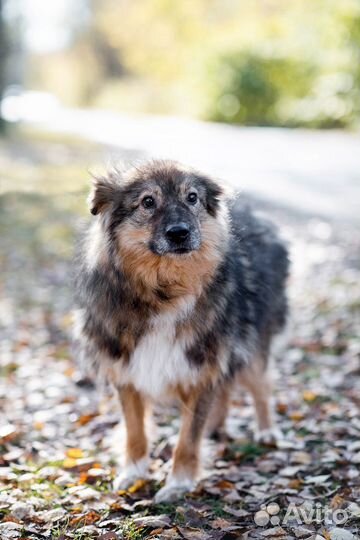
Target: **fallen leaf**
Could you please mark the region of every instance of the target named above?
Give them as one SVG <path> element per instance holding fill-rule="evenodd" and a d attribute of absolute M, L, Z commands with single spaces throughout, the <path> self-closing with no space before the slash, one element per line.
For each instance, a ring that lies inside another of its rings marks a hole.
<path fill-rule="evenodd" d="M 0 426 L 0 443 L 3 444 L 12 440 L 16 438 L 19 434 L 15 426 L 11 424 L 5 424 L 7 425 Z"/>
<path fill-rule="evenodd" d="M 78 459 L 84 457 L 84 455 L 83 450 L 82 450 L 79 448 L 69 448 L 68 450 L 67 448 L 66 454 L 69 458 L 76 459 Z"/>
<path fill-rule="evenodd" d="M 304 414 L 302 411 L 298 410 L 294 411 L 292 411 L 289 415 L 290 419 L 294 421 L 300 421 L 304 419 Z"/>
<path fill-rule="evenodd" d="M 131 486 L 127 489 L 127 492 L 131 494 L 132 494 L 142 489 L 147 483 L 147 481 L 142 479 L 139 479 Z"/>
<path fill-rule="evenodd" d="M 215 487 L 220 489 L 223 490 L 233 490 L 235 487 L 234 483 L 230 482 L 226 480 L 219 480 L 215 485 Z"/>
<path fill-rule="evenodd" d="M 100 499 L 101 495 L 101 493 L 97 491 L 90 487 L 84 487 L 82 484 L 78 486 L 69 487 L 68 492 L 71 494 L 75 495 L 82 501 L 96 500 Z"/>
<path fill-rule="evenodd" d="M 289 488 L 293 489 L 298 490 L 302 487 L 303 483 L 304 482 L 300 479 L 293 479 L 289 481 L 288 486 Z"/>
<path fill-rule="evenodd" d="M 79 524 L 80 523 L 83 525 L 90 525 L 97 522 L 101 519 L 101 515 L 94 511 L 91 511 L 83 515 L 74 518 L 69 522 L 72 527 Z"/>
<path fill-rule="evenodd" d="M 287 533 L 286 532 L 282 527 L 274 527 L 260 532 L 261 535 L 265 537 L 269 537 L 271 538 L 276 537 L 274 538 L 286 536 Z"/>
<path fill-rule="evenodd" d="M 146 528 L 167 528 L 170 524 L 170 519 L 167 515 L 163 514 L 158 516 L 144 516 L 135 518 L 132 520 L 135 525 L 139 527 Z"/>
<path fill-rule="evenodd" d="M 66 513 L 65 509 L 61 508 L 56 508 L 54 509 L 48 510 L 40 512 L 36 515 L 45 523 L 54 523 L 61 520 L 66 514 Z"/>
<path fill-rule="evenodd" d="M 185 540 L 208 540 L 209 536 L 208 532 L 198 529 L 187 527 L 178 527 L 178 529 L 182 536 Z"/>
<path fill-rule="evenodd" d="M 312 461 L 312 457 L 308 452 L 300 451 L 293 451 L 290 457 L 290 462 L 293 464 L 302 464 L 306 465 L 311 463 Z"/>
<path fill-rule="evenodd" d="M 91 413 L 89 414 L 84 414 L 79 417 L 76 423 L 77 425 L 82 426 L 86 425 L 87 424 L 93 419 L 98 416 L 98 413 Z"/>
<path fill-rule="evenodd" d="M 331 508 L 336 509 L 341 508 L 344 503 L 344 498 L 339 494 L 337 494 L 331 499 L 330 504 Z"/>
<path fill-rule="evenodd" d="M 317 485 L 322 484 L 328 480 L 331 476 L 332 475 L 319 475 L 315 476 L 312 476 L 308 477 L 305 479 L 305 483 L 310 484 L 315 484 Z"/>
<path fill-rule="evenodd" d="M 11 514 L 18 520 L 22 521 L 25 519 L 29 518 L 30 516 L 33 512 L 34 511 L 33 506 L 27 503 L 19 501 L 19 502 L 14 503 L 11 507 Z"/>
<path fill-rule="evenodd" d="M 332 540 L 356 540 L 356 537 L 348 530 L 346 530 L 342 528 L 335 527 L 329 531 L 329 538 Z"/>
<path fill-rule="evenodd" d="M 303 393 L 303 397 L 304 401 L 308 402 L 312 402 L 316 400 L 318 396 L 315 392 L 309 390 L 305 390 Z"/>
<path fill-rule="evenodd" d="M 63 464 L 62 466 L 66 469 L 71 469 L 77 466 L 77 460 L 74 458 L 67 458 L 63 460 Z"/>
<path fill-rule="evenodd" d="M 235 525 L 231 522 L 225 519 L 222 518 L 218 518 L 210 522 L 211 527 L 215 529 L 220 529 L 225 530 Z"/>
<path fill-rule="evenodd" d="M 84 458 L 80 459 L 70 458 L 66 458 L 63 462 L 62 467 L 68 471 L 73 472 L 85 472 L 89 470 L 90 469 L 95 467 L 94 460 L 91 458 Z"/>
<path fill-rule="evenodd" d="M 246 509 L 238 508 L 240 509 L 233 508 L 227 505 L 226 504 L 223 508 L 224 511 L 227 512 L 227 513 L 240 518 L 249 516 L 250 514 L 250 512 L 245 510 Z"/>
<path fill-rule="evenodd" d="M 286 414 L 288 409 L 288 405 L 286 403 L 282 402 L 277 402 L 276 406 L 276 410 L 278 413 L 279 414 L 284 415 Z"/>

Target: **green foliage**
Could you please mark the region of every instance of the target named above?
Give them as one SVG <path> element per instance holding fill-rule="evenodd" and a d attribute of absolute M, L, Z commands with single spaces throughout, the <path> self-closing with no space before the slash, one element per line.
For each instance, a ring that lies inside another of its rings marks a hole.
<path fill-rule="evenodd" d="M 284 56 L 271 56 L 251 51 L 240 51 L 220 56 L 216 61 L 215 66 L 209 70 L 209 86 L 213 92 L 213 98 L 206 118 L 211 120 L 249 125 L 282 125 L 288 120 L 282 117 L 282 104 L 287 100 L 299 99 L 307 95 L 310 90 L 313 76 L 315 70 L 313 64 Z"/>
<path fill-rule="evenodd" d="M 88 24 L 79 25 L 68 48 L 40 56 L 30 55 L 28 72 L 31 85 L 56 93 L 65 103 L 109 108 L 136 113 L 165 113 L 197 116 L 217 121 L 250 125 L 300 126 L 321 128 L 354 126 L 358 122 L 360 110 L 360 0 L 273 0 L 265 2 L 250 0 L 195 0 L 183 2 L 172 2 L 168 0 L 87 0 L 89 8 Z"/>
<path fill-rule="evenodd" d="M 274 54 L 270 55 L 251 50 L 220 55 L 209 68 L 205 79 L 207 87 L 212 91 L 203 117 L 210 120 L 248 125 L 286 126 L 292 127 L 301 126 L 317 128 L 325 128 L 344 127 L 350 125 L 358 116 L 360 105 L 360 68 L 358 62 L 348 66 L 336 66 L 332 69 L 322 70 L 322 66 L 314 60 Z"/>

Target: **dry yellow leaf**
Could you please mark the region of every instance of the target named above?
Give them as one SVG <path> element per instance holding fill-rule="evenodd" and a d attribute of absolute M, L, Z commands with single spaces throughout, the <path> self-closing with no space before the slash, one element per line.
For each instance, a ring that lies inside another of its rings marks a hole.
<path fill-rule="evenodd" d="M 300 411 L 294 411 L 290 414 L 290 418 L 295 421 L 299 421 L 303 419 L 304 419 L 304 414 Z"/>
<path fill-rule="evenodd" d="M 128 493 L 134 493 L 141 489 L 146 485 L 146 481 L 142 479 L 138 480 L 133 484 L 133 485 L 128 488 Z"/>
<path fill-rule="evenodd" d="M 288 487 L 292 489 L 300 489 L 303 483 L 302 480 L 298 479 L 293 479 L 289 481 Z"/>
<path fill-rule="evenodd" d="M 313 402 L 318 396 L 315 392 L 308 390 L 307 390 L 303 392 L 303 399 L 307 402 Z"/>
<path fill-rule="evenodd" d="M 79 507 L 73 507 L 70 511 L 70 513 L 75 514 L 79 513 L 83 511 L 83 507 L 81 506 L 77 506 Z"/>
<path fill-rule="evenodd" d="M 66 451 L 66 455 L 70 458 L 77 459 L 84 457 L 84 455 L 83 451 L 79 448 L 70 448 Z"/>
<path fill-rule="evenodd" d="M 336 509 L 340 508 L 342 507 L 344 503 L 344 499 L 340 494 L 336 494 L 332 499 L 330 503 L 331 508 Z"/>
<path fill-rule="evenodd" d="M 66 468 L 70 468 L 68 469 L 75 467 L 77 464 L 77 460 L 73 458 L 65 458 L 63 462 L 63 467 Z"/>
<path fill-rule="evenodd" d="M 64 374 L 68 377 L 71 377 L 74 373 L 75 371 L 73 367 L 71 366 L 69 367 L 64 370 Z"/>

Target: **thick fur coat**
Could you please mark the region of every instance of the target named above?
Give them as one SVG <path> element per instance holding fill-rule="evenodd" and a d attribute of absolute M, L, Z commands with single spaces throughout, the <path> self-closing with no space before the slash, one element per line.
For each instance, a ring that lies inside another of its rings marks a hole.
<path fill-rule="evenodd" d="M 220 185 L 211 178 L 173 162 L 154 161 L 122 173 L 114 172 L 106 177 L 96 179 L 90 199 L 91 212 L 95 217 L 82 244 L 77 264 L 76 286 L 78 302 L 76 333 L 79 356 L 118 390 L 127 427 L 127 465 L 117 483 L 123 486 L 146 474 L 148 447 L 143 425 L 145 409 L 151 401 L 177 397 L 184 406 L 183 421 L 170 478 L 157 496 L 157 500 L 167 500 L 192 487 L 198 470 L 198 451 L 201 435 L 207 426 L 214 431 L 224 421 L 229 388 L 236 377 L 253 393 L 260 429 L 272 429 L 266 368 L 272 337 L 284 326 L 287 309 L 285 285 L 288 269 L 287 251 L 270 224 L 255 217 L 237 198 L 230 200 L 226 198 Z"/>

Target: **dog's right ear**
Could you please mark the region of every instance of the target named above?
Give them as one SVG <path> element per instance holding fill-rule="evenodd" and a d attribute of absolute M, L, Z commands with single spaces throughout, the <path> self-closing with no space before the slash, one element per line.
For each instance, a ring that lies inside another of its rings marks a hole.
<path fill-rule="evenodd" d="M 88 200 L 90 211 L 94 216 L 106 210 L 116 198 L 116 197 L 120 190 L 120 186 L 116 178 L 112 175 L 105 177 L 93 177 L 93 186 L 89 196 Z"/>

